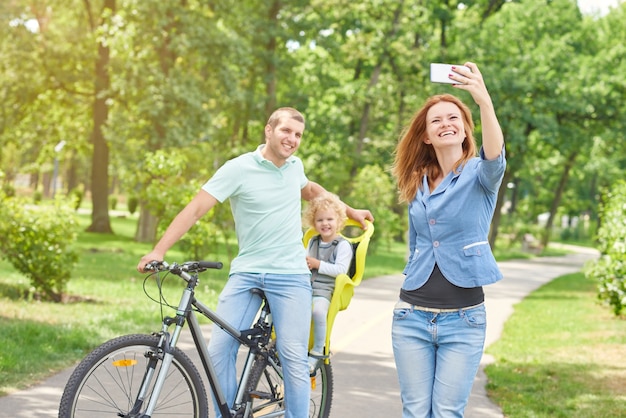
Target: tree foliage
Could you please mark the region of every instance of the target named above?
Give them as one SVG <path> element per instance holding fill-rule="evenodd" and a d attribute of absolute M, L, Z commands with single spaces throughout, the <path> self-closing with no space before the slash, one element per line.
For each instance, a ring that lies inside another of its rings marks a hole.
<path fill-rule="evenodd" d="M 622 180 L 617 183 L 606 193 L 601 212 L 602 225 L 598 232 L 598 240 L 601 256 L 599 260 L 587 266 L 586 276 L 598 282 L 599 299 L 611 307 L 616 316 L 626 313 L 626 222 L 624 215 L 626 208 L 626 182 Z"/>
<path fill-rule="evenodd" d="M 49 196 L 54 161 L 59 161 L 65 193 L 83 189 L 93 208 L 92 230 L 107 232 L 109 194 L 137 198 L 139 218 L 136 240 L 152 242 L 189 190 L 206 181 L 223 162 L 262 143 L 262 129 L 271 111 L 278 106 L 296 106 L 308 119 L 299 154 L 310 178 L 343 197 L 352 206 L 365 204 L 379 220 L 389 220 L 376 233 L 400 238 L 406 210 L 391 199 L 396 187 L 387 176 L 397 138 L 414 111 L 432 94 L 451 91 L 449 86 L 429 83 L 429 62 L 477 62 L 484 76 L 505 134 L 508 166 L 500 193 L 490 237 L 493 246 L 500 231 L 515 235 L 519 225 L 536 224 L 538 216 L 548 214 L 542 237 L 545 243 L 560 226 L 559 216 L 597 218 L 599 190 L 610 186 L 626 167 L 625 114 L 625 4 L 602 16 L 582 16 L 574 0 L 464 0 L 362 0 L 303 0 L 285 1 L 221 0 L 207 2 L 199 0 L 12 0 L 0 3 L 0 48 L 2 52 L 0 99 L 0 166 L 3 188 L 11 189 L 18 175 L 30 175 L 30 188 Z M 174 188 L 148 163 L 171 159 L 178 179 L 188 182 L 166 211 L 158 206 L 175 197 L 145 190 Z M 233 236 L 226 206 L 214 212 L 212 223 L 197 235 Z M 367 200 L 363 179 L 375 183 L 384 198 Z M 480 142 L 479 110 L 465 92 L 454 91 L 472 107 Z M 54 150 L 60 140 L 68 143 L 59 153 Z M 211 245 L 189 237 L 200 246 Z"/>

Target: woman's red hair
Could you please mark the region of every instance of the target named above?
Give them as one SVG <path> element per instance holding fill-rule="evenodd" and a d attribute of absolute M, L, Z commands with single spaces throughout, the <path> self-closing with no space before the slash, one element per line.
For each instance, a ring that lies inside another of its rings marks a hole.
<path fill-rule="evenodd" d="M 441 102 L 449 102 L 455 104 L 461 111 L 466 137 L 462 145 L 463 155 L 453 168 L 455 172 L 458 168 L 477 155 L 477 148 L 473 134 L 474 126 L 470 109 L 458 98 L 449 94 L 443 94 L 429 97 L 423 106 L 415 113 L 410 123 L 403 131 L 395 151 L 395 157 L 391 173 L 396 177 L 399 193 L 399 201 L 408 203 L 415 198 L 418 188 L 422 187 L 422 179 L 425 174 L 430 182 L 441 174 L 441 168 L 432 145 L 425 143 L 427 122 L 426 117 L 429 110 L 432 106 Z"/>

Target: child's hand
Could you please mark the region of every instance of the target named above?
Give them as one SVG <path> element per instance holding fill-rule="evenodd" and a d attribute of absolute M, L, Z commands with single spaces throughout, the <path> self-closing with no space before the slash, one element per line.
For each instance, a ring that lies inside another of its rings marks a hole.
<path fill-rule="evenodd" d="M 307 256 L 306 258 L 308 267 L 310 270 L 319 269 L 320 264 L 320 260 L 317 259 L 313 257 Z"/>

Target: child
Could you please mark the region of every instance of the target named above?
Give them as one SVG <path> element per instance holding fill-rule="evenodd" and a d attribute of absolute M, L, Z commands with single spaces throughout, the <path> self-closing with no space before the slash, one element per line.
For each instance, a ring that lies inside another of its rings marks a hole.
<path fill-rule="evenodd" d="M 304 216 L 305 222 L 316 230 L 318 234 L 310 239 L 307 250 L 307 264 L 312 273 L 311 277 L 313 292 L 312 310 L 313 332 L 314 341 L 309 356 L 310 373 L 314 373 L 318 360 L 323 357 L 325 339 L 327 328 L 327 315 L 335 283 L 336 276 L 348 271 L 352 257 L 352 247 L 349 241 L 343 238 L 339 233 L 345 224 L 346 218 L 345 206 L 335 194 L 325 193 L 310 201 Z"/>

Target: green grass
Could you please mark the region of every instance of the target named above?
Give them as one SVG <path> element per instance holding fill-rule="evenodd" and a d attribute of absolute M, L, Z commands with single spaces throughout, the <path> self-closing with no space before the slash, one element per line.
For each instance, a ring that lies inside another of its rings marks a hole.
<path fill-rule="evenodd" d="M 546 418 L 563 417 L 572 418 L 626 417 L 626 321 L 613 316 L 608 308 L 597 305 L 595 284 L 585 278 L 582 272 L 561 277 L 536 290 L 515 307 L 515 311 L 505 325 L 501 338 L 486 350 L 496 358 L 495 363 L 487 367 L 486 372 L 489 378 L 488 390 L 489 396 L 502 407 L 507 418 Z"/>
<path fill-rule="evenodd" d="M 0 260 L 0 356 L 0 396 L 24 388 L 75 362 L 96 346 L 111 338 L 128 333 L 157 331 L 160 323 L 160 307 L 144 294 L 143 285 L 145 275 L 139 274 L 135 269 L 140 257 L 150 251 L 152 245 L 133 242 L 137 219 L 121 218 L 110 218 L 115 235 L 81 232 L 77 243 L 81 256 L 67 287 L 70 303 L 61 304 L 39 301 L 29 292 L 29 282 L 6 261 Z M 225 254 L 214 254 L 207 258 L 224 262 L 224 269 L 204 272 L 196 294 L 206 305 L 215 306 L 219 292 L 226 281 L 230 261 Z M 403 268 L 404 245 L 396 244 L 388 251 L 368 256 L 366 277 L 397 273 Z M 173 276 L 164 283 L 166 297 L 170 303 L 176 303 L 181 291 L 180 280 Z M 184 261 L 182 253 L 174 248 L 167 253 L 168 261 Z M 151 295 L 157 296 L 154 280 L 149 280 L 146 287 Z M 89 225 L 90 217 L 80 216 L 80 223 L 83 230 Z"/>
<path fill-rule="evenodd" d="M 70 298 L 70 303 L 61 304 L 39 301 L 30 294 L 28 280 L 14 270 L 8 262 L 0 261 L 0 386 L 0 396 L 38 381 L 84 357 L 85 353 L 106 340 L 125 333 L 158 331 L 160 320 L 160 307 L 145 296 L 143 288 L 144 275 L 138 273 L 135 268 L 141 256 L 149 252 L 151 245 L 132 242 L 135 220 L 114 218 L 112 222 L 116 236 L 81 232 L 78 243 L 82 255 L 67 288 Z M 197 294 L 208 306 L 215 306 L 218 292 L 226 281 L 228 262 L 217 254 L 216 257 L 226 265 L 224 270 L 204 273 Z M 180 280 L 173 276 L 163 284 L 170 303 L 176 303 L 181 289 Z M 172 261 L 182 261 L 182 254 L 174 249 L 167 254 Z M 146 287 L 153 296 L 157 297 L 155 281 L 150 279 Z M 82 219 L 83 226 L 87 226 L 87 219 Z"/>
<path fill-rule="evenodd" d="M 407 252 L 406 245 L 399 243 L 394 243 L 390 245 L 378 245 L 375 251 L 370 250 L 368 252 L 364 274 L 364 279 L 382 276 L 392 274 L 399 274 L 403 269 Z"/>
<path fill-rule="evenodd" d="M 28 281 L 5 261 L 0 261 L 0 382 L 0 396 L 37 382 L 55 372 L 76 362 L 95 346 L 113 337 L 127 333 L 156 331 L 160 322 L 160 307 L 145 296 L 143 289 L 143 275 L 136 272 L 135 267 L 140 258 L 151 249 L 151 245 L 133 242 L 136 218 L 110 218 L 115 235 L 106 235 L 81 232 L 77 245 L 81 252 L 80 260 L 68 285 L 71 303 L 59 304 L 38 301 L 30 294 Z M 404 266 L 407 252 L 405 244 L 395 243 L 389 246 L 380 244 L 377 250 L 368 254 L 365 278 L 401 273 Z M 210 306 L 215 306 L 218 294 L 226 281 L 229 261 L 225 254 L 214 254 L 207 258 L 224 262 L 224 270 L 203 272 L 197 296 Z M 173 278 L 164 284 L 169 302 L 176 301 L 181 288 L 178 279 Z M 516 249 L 497 249 L 496 256 L 499 260 L 531 256 Z M 183 255 L 174 248 L 168 254 L 168 261 L 182 261 Z M 148 280 L 147 288 L 153 296 L 157 294 L 154 280 Z M 89 216 L 80 216 L 83 229 L 90 223 Z"/>

